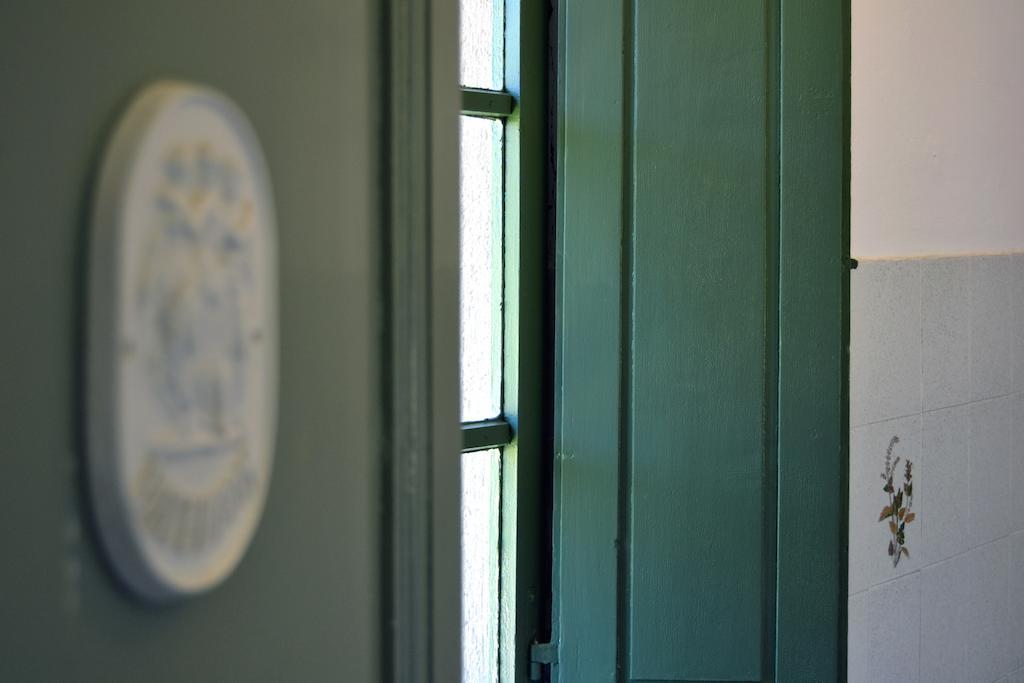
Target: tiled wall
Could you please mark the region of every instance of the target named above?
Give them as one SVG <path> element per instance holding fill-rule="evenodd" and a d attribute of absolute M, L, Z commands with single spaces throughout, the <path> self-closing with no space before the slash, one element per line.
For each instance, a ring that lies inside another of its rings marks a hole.
<path fill-rule="evenodd" d="M 1024 682 L 1024 254 L 926 259 L 863 261 L 851 276 L 851 368 L 849 637 L 849 681 L 854 682 Z M 901 437 L 894 454 L 914 462 L 914 519 L 905 530 L 908 553 L 895 568 L 887 553 L 889 529 L 877 520 L 888 499 L 881 476 L 886 449 L 893 435 Z"/>

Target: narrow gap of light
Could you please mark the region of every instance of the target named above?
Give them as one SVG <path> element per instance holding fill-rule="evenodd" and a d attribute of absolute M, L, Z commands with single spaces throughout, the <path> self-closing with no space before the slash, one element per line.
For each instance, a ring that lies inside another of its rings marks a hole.
<path fill-rule="evenodd" d="M 463 683 L 496 683 L 498 676 L 499 573 L 500 569 L 499 538 L 500 450 L 492 450 L 462 454 L 462 617 Z"/>
<path fill-rule="evenodd" d="M 500 121 L 473 117 L 461 117 L 461 181 L 460 185 L 461 235 L 460 287 L 461 303 L 460 355 L 462 384 L 461 419 L 465 422 L 496 417 L 500 411 L 501 351 L 502 240 L 501 201 L 502 174 L 501 165 L 502 125 Z"/>

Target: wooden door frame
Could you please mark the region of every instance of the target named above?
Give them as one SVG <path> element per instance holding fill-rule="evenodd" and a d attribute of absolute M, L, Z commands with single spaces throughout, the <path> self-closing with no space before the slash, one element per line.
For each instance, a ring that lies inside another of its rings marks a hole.
<path fill-rule="evenodd" d="M 379 130 L 384 148 L 381 176 L 383 225 L 381 251 L 384 364 L 381 379 L 384 408 L 381 493 L 383 518 L 381 680 L 405 683 L 458 681 L 461 675 L 460 622 L 460 453 L 458 355 L 459 239 L 458 199 L 458 42 L 458 0 L 388 0 L 381 4 L 382 80 L 380 91 L 383 116 Z"/>
<path fill-rule="evenodd" d="M 451 681 L 460 678 L 459 426 L 457 410 L 458 256 L 457 175 L 457 46 L 453 40 L 431 39 L 457 35 L 456 0 L 389 0 L 380 10 L 384 68 L 382 136 L 387 150 L 382 170 L 384 230 L 382 244 L 385 367 L 382 375 L 385 403 L 382 494 L 384 518 L 382 670 L 386 681 Z M 772 671 L 778 681 L 845 679 L 847 520 L 847 397 L 849 278 L 849 1 L 781 0 L 778 23 L 782 39 L 778 76 L 783 87 L 778 134 L 787 153 L 779 159 L 779 347 L 778 449 L 788 455 L 778 469 L 779 578 L 775 623 L 781 626 Z M 574 307 L 582 323 L 614 332 L 605 341 L 588 334 L 589 353 L 608 356 L 610 395 L 604 413 L 576 422 L 599 453 L 617 458 L 618 316 L 606 304 L 620 300 L 620 280 L 603 275 L 619 269 L 622 211 L 564 196 L 564 178 L 559 176 L 560 220 L 575 209 L 592 217 L 586 247 L 566 263 L 566 244 L 560 245 L 559 307 Z M 557 108 L 561 125 L 566 97 L 598 109 L 610 126 L 621 125 L 622 102 L 606 94 L 623 85 L 622 62 L 602 64 L 586 46 L 624 37 L 581 33 L 567 46 L 563 24 L 559 40 L 560 58 L 592 61 L 570 92 L 559 82 Z M 601 624 L 612 624 L 611 670 L 615 670 L 614 627 L 618 605 L 591 591 L 589 604 L 568 605 L 559 590 L 554 625 L 564 659 L 570 630 L 602 644 Z M 615 581 L 614 547 L 597 538 L 572 539 L 589 572 L 606 572 Z M 560 442 L 569 424 L 560 418 L 576 387 L 559 366 L 556 406 Z M 619 1 L 591 2 L 594 20 L 603 12 L 623 12 Z M 606 158 L 617 144 L 613 139 L 593 153 Z M 577 492 L 598 500 L 606 492 L 590 487 Z M 613 169 L 599 181 L 613 188 L 618 177 Z M 559 164 L 562 169 L 564 132 L 559 124 Z M 819 512 L 812 521 L 802 511 L 808 504 Z M 576 277 L 579 284 L 568 297 L 564 286 Z M 809 553 L 804 538 L 823 539 Z M 562 0 L 559 15 L 565 19 L 569 0 Z M 561 332 L 557 343 L 571 343 Z"/>

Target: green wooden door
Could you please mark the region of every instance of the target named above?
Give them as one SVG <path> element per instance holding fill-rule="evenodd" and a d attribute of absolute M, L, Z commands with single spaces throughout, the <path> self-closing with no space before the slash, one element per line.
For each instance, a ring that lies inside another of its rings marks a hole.
<path fill-rule="evenodd" d="M 773 0 L 564 0 L 561 10 L 559 109 L 559 252 L 557 376 L 555 620 L 558 681 L 827 681 L 844 671 L 842 608 L 845 590 L 844 405 L 846 89 L 846 3 Z"/>

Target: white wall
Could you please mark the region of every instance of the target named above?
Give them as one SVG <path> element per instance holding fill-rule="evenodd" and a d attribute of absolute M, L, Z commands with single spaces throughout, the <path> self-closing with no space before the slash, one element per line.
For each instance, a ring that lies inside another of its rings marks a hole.
<path fill-rule="evenodd" d="M 849 676 L 851 683 L 968 681 L 1024 683 L 1024 0 L 852 0 L 852 254 L 863 261 L 851 276 Z M 910 555 L 894 567 L 887 554 L 888 527 L 878 519 L 887 499 L 880 476 L 891 437 L 901 437 L 895 455 L 914 461 L 914 521 L 905 530 Z"/>
<path fill-rule="evenodd" d="M 1024 0 L 852 0 L 852 254 L 861 258 L 939 254 L 995 253 L 1024 249 Z"/>

